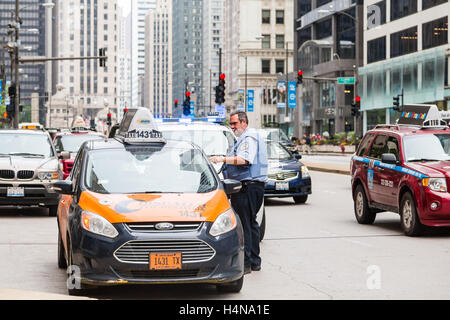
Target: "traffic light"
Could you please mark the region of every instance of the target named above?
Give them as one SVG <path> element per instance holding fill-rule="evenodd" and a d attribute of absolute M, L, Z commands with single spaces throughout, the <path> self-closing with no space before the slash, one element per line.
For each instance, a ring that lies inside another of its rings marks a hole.
<path fill-rule="evenodd" d="M 360 105 L 361 98 L 358 95 L 355 99 L 355 100 L 351 105 L 351 112 L 352 116 L 357 116 L 359 115 Z"/>
<path fill-rule="evenodd" d="M 219 79 L 219 84 L 216 88 L 216 98 L 215 102 L 218 104 L 224 104 L 225 102 L 225 88 L 226 90 L 225 83 L 225 78 L 226 78 L 225 74 L 221 73 Z"/>
<path fill-rule="evenodd" d="M 106 59 L 107 61 L 106 52 L 107 48 L 105 47 L 103 48 L 99 48 L 99 63 L 100 67 L 106 67 Z"/>
<path fill-rule="evenodd" d="M 399 112 L 400 110 L 400 95 L 396 95 L 398 96 L 393 97 L 393 108 L 394 110 Z"/>
<path fill-rule="evenodd" d="M 298 72 L 297 80 L 297 84 L 302 84 L 303 82 L 303 72 L 304 71 L 300 70 Z"/>
<path fill-rule="evenodd" d="M 177 108 L 178 106 L 178 99 L 175 99 L 174 103 L 174 107 Z"/>
<path fill-rule="evenodd" d="M 113 114 L 109 113 L 107 115 L 107 121 L 106 121 L 108 126 L 111 126 L 112 124 L 112 115 Z"/>
<path fill-rule="evenodd" d="M 10 120 L 14 119 L 15 115 L 15 99 L 10 98 L 10 104 L 6 105 L 6 110 L 7 118 Z"/>
<path fill-rule="evenodd" d="M 183 113 L 185 116 L 189 116 L 191 114 L 190 107 L 190 92 L 186 92 L 186 96 L 183 105 Z"/>
<path fill-rule="evenodd" d="M 13 100 L 15 98 L 16 94 L 16 87 L 15 83 L 13 83 L 9 86 L 8 90 L 8 94 L 11 100 Z"/>

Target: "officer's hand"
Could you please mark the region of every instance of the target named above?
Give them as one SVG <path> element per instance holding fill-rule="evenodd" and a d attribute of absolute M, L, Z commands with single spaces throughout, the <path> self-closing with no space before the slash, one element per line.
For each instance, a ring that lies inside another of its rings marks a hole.
<path fill-rule="evenodd" d="M 210 161 L 215 164 L 222 162 L 223 162 L 223 157 L 217 156 L 212 156 L 211 158 L 210 156 Z"/>

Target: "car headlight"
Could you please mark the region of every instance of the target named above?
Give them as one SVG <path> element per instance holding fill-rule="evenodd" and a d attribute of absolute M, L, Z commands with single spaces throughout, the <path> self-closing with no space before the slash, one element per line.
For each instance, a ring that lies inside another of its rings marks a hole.
<path fill-rule="evenodd" d="M 302 178 L 305 178 L 310 177 L 309 171 L 307 167 L 306 166 L 302 166 L 301 169 L 302 174 Z"/>
<path fill-rule="evenodd" d="M 430 190 L 440 192 L 447 192 L 446 178 L 424 178 L 422 181 L 423 186 L 425 186 L 429 188 Z"/>
<path fill-rule="evenodd" d="M 235 215 L 232 209 L 231 209 L 227 211 L 218 216 L 214 222 L 209 232 L 211 235 L 215 237 L 220 235 L 231 231 L 235 228 L 237 224 L 237 220 Z"/>
<path fill-rule="evenodd" d="M 82 211 L 82 218 L 81 223 L 83 228 L 88 231 L 96 234 L 111 238 L 115 238 L 119 234 L 115 227 L 107 220 L 101 216 L 87 211 Z"/>
<path fill-rule="evenodd" d="M 55 180 L 59 179 L 59 172 L 57 171 L 43 171 L 38 173 L 38 178 L 41 180 Z"/>

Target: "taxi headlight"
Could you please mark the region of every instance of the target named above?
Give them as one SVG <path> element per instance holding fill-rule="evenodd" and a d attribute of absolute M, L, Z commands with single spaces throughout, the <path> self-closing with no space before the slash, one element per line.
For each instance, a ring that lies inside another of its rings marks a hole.
<path fill-rule="evenodd" d="M 111 238 L 115 238 L 119 234 L 115 227 L 106 219 L 96 214 L 86 211 L 82 211 L 82 219 L 81 223 L 83 228 L 88 231 L 93 233 Z"/>
<path fill-rule="evenodd" d="M 305 178 L 310 177 L 309 171 L 307 167 L 306 166 L 302 166 L 301 169 L 302 174 L 302 178 Z"/>
<path fill-rule="evenodd" d="M 426 178 L 424 179 L 423 180 L 423 186 L 427 186 L 430 190 L 440 192 L 447 192 L 446 178 Z"/>
<path fill-rule="evenodd" d="M 43 171 L 38 173 L 38 178 L 41 180 L 55 180 L 59 179 L 59 172 L 57 171 Z"/>
<path fill-rule="evenodd" d="M 235 228 L 237 224 L 237 220 L 235 215 L 232 209 L 231 209 L 227 211 L 218 216 L 214 222 L 209 232 L 211 235 L 215 237 L 231 231 Z"/>

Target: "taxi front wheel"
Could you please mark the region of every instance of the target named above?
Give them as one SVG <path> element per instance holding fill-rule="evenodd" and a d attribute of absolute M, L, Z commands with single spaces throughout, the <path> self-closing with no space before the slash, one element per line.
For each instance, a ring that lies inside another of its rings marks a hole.
<path fill-rule="evenodd" d="M 367 198 L 365 194 L 364 189 L 360 183 L 356 188 L 355 193 L 354 202 L 354 206 L 355 216 L 359 224 L 372 224 L 375 220 L 376 216 L 376 212 L 369 208 Z"/>
<path fill-rule="evenodd" d="M 241 290 L 243 286 L 243 282 L 244 276 L 241 277 L 241 278 L 235 281 L 225 284 L 220 284 L 216 286 L 218 292 L 223 293 L 239 293 Z"/>
<path fill-rule="evenodd" d="M 413 196 L 408 191 L 403 195 L 400 207 L 401 225 L 405 235 L 413 237 L 415 236 L 419 236 L 422 234 L 424 227 L 419 220 L 416 209 Z"/>

